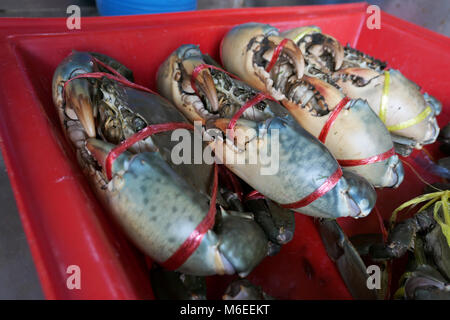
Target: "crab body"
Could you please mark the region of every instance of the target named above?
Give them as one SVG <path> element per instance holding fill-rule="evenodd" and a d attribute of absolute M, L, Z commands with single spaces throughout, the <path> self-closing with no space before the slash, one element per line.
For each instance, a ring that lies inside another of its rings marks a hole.
<path fill-rule="evenodd" d="M 437 222 L 433 207 L 429 207 L 413 216 L 394 225 L 390 231 L 386 243 L 366 234 L 357 235 L 353 241 L 357 246 L 361 255 L 368 256 L 372 261 L 379 262 L 396 259 L 408 254 L 408 264 L 405 272 L 400 280 L 400 287 L 394 298 L 407 299 L 450 299 L 450 247 L 439 222 Z"/>

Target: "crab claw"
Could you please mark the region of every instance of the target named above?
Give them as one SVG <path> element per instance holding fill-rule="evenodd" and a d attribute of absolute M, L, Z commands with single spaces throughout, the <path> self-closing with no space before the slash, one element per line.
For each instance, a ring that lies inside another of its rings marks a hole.
<path fill-rule="evenodd" d="M 301 50 L 297 47 L 293 41 L 290 40 L 285 43 L 285 46 L 283 47 L 283 51 L 291 60 L 295 67 L 296 73 L 296 78 L 301 79 L 304 73 L 304 59 Z M 268 40 L 271 47 L 274 49 L 285 39 L 278 36 L 268 36 Z"/>
<path fill-rule="evenodd" d="M 66 85 L 65 90 L 66 104 L 68 108 L 72 108 L 85 130 L 88 136 L 92 138 L 96 136 L 95 122 L 94 117 L 94 112 L 90 95 L 89 87 L 90 85 L 87 79 L 73 79 Z"/>
<path fill-rule="evenodd" d="M 292 75 L 296 81 L 304 75 L 304 60 L 300 49 L 291 41 L 280 36 L 279 30 L 269 25 L 260 23 L 247 23 L 232 28 L 223 39 L 221 47 L 221 56 L 223 64 L 226 70 L 236 75 L 245 82 L 257 89 L 261 91 L 267 92 L 275 98 L 280 100 L 284 98 L 284 87 L 286 87 L 287 81 Z M 279 68 L 273 68 L 274 72 L 267 72 L 266 68 L 267 63 L 273 58 L 275 50 L 284 40 L 285 44 L 282 52 L 290 59 L 288 64 L 277 65 Z"/>
<path fill-rule="evenodd" d="M 180 110 L 191 122 L 198 121 L 205 123 L 205 118 L 211 115 L 211 111 L 217 111 L 219 108 L 217 93 L 211 73 L 209 69 L 205 68 L 199 71 L 194 80 L 194 86 L 206 97 L 203 101 L 196 91 L 194 94 L 194 88 L 192 88 L 191 78 L 196 68 L 205 62 L 203 54 L 196 45 L 187 44 L 179 47 L 168 57 L 160 67 L 157 74 L 157 86 L 158 90 L 163 96 L 181 106 Z"/>
<path fill-rule="evenodd" d="M 194 81 L 196 85 L 206 97 L 211 107 L 211 111 L 216 112 L 219 110 L 219 104 L 216 90 L 212 76 L 208 68 L 204 68 L 196 75 Z M 182 61 L 183 67 L 188 75 L 192 77 L 194 72 L 195 68 L 204 63 L 203 59 L 192 58 L 187 59 Z"/>
<path fill-rule="evenodd" d="M 343 46 L 332 36 L 323 34 L 317 27 L 305 27 L 295 28 L 287 31 L 281 34 L 284 37 L 294 40 L 304 54 L 306 59 L 314 57 L 314 61 L 321 64 L 322 66 L 324 65 L 332 71 L 335 71 L 340 69 L 343 63 L 345 55 Z"/>
<path fill-rule="evenodd" d="M 375 190 L 373 187 L 368 186 L 367 180 L 360 176 L 352 172 L 348 171 L 344 171 L 343 175 L 348 183 L 349 187 L 348 192 L 350 199 L 356 203 L 357 207 L 361 210 L 362 216 L 366 215 L 371 212 L 375 205 L 377 197 Z"/>
<path fill-rule="evenodd" d="M 398 70 L 392 69 L 388 70 L 389 76 L 388 84 L 384 74 L 369 69 L 359 68 L 347 68 L 336 72 L 334 76 L 336 82 L 342 89 L 345 94 L 352 98 L 364 97 L 368 102 L 370 106 L 376 114 L 380 115 L 381 101 L 387 86 L 387 96 L 385 124 L 392 134 L 412 140 L 415 143 L 408 143 L 413 147 L 420 149 L 423 145 L 433 143 L 436 139 L 439 133 L 439 127 L 436 120 L 435 109 L 439 111 L 439 107 L 431 107 L 425 98 L 421 93 L 417 85 L 402 75 Z M 396 128 L 400 124 L 409 122 L 407 121 L 415 121 L 412 125 Z"/>

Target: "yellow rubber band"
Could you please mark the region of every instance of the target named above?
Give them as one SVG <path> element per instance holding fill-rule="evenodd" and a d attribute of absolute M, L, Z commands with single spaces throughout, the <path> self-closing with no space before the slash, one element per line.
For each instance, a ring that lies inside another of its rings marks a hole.
<path fill-rule="evenodd" d="M 409 206 L 414 205 L 428 200 L 428 203 L 421 208 L 418 212 L 422 211 L 427 207 L 434 203 L 434 218 L 441 228 L 442 232 L 445 237 L 447 241 L 448 246 L 450 247 L 450 214 L 448 205 L 450 190 L 443 191 L 422 195 L 412 199 L 404 203 L 394 210 L 390 219 L 391 229 L 392 229 L 397 219 L 397 214 L 402 210 Z M 444 219 L 442 219 L 440 213 L 439 215 L 439 210 L 442 206 L 443 215 Z"/>
<path fill-rule="evenodd" d="M 408 128 L 426 119 L 429 114 L 433 112 L 430 106 L 427 106 L 421 113 L 414 118 L 400 123 L 395 125 L 387 126 L 388 131 L 396 131 Z M 384 84 L 379 114 L 380 119 L 386 124 L 386 118 L 388 102 L 388 96 L 390 89 L 390 75 L 389 71 L 385 71 L 384 74 L 385 78 L 384 79 Z"/>
<path fill-rule="evenodd" d="M 396 125 L 389 126 L 386 128 L 390 131 L 396 131 L 410 127 L 424 120 L 432 111 L 431 107 L 427 106 L 419 115 L 412 119 L 403 122 Z"/>
<path fill-rule="evenodd" d="M 321 30 L 319 28 L 315 27 L 309 27 L 307 28 L 296 36 L 293 40 L 296 43 L 302 39 L 302 38 L 308 34 L 316 32 L 321 33 Z"/>
<path fill-rule="evenodd" d="M 448 246 L 450 247 L 450 216 L 448 206 L 448 198 L 450 191 L 446 190 L 444 195 L 441 196 L 441 201 L 436 202 L 436 204 L 434 208 L 434 217 L 440 226 L 443 234 L 446 237 Z M 439 210 L 442 205 L 443 210 L 444 220 L 442 220 L 439 214 Z"/>
<path fill-rule="evenodd" d="M 390 74 L 387 70 L 384 73 L 385 78 L 384 79 L 384 86 L 382 95 L 381 99 L 381 103 L 380 107 L 379 116 L 383 123 L 386 123 L 386 117 L 388 100 L 388 96 L 390 88 Z"/>

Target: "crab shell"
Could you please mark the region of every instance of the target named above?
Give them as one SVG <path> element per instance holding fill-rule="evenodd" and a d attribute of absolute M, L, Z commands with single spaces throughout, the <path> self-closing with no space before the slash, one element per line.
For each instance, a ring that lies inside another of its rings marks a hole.
<path fill-rule="evenodd" d="M 158 148 L 159 152 L 142 152 L 135 155 L 128 152 L 121 154 L 113 163 L 111 181 L 106 181 L 98 178 L 101 174 L 92 166 L 86 165 L 86 156 L 95 159 L 100 166 L 104 167 L 108 155 L 115 145 L 94 138 L 90 138 L 76 119 L 67 121 L 67 109 L 73 109 L 75 105 L 84 108 L 90 104 L 91 109 L 96 109 L 92 101 L 100 102 L 89 95 L 98 90 L 102 90 L 102 80 L 95 79 L 95 90 L 88 79 L 76 79 L 66 86 L 65 99 L 61 98 L 64 83 L 75 75 L 92 71 L 98 69 L 90 54 L 82 52 L 75 52 L 63 61 L 55 71 L 53 85 L 53 94 L 56 106 L 60 115 L 62 128 L 69 141 L 73 144 L 77 159 L 99 200 L 125 232 L 135 245 L 159 263 L 165 262 L 184 242 L 194 231 L 208 213 L 210 199 L 206 194 L 210 193 L 212 166 L 207 164 L 193 165 L 176 165 L 169 161 L 172 148 L 176 142 L 172 141 L 170 131 L 152 136 L 153 141 Z M 208 230 L 195 251 L 177 270 L 188 274 L 199 275 L 227 274 L 238 273 L 242 276 L 246 275 L 267 255 L 267 238 L 259 225 L 247 217 L 229 214 L 224 209 L 215 215 L 221 219 L 220 227 Z M 188 122 L 165 98 L 124 86 L 120 83 L 116 83 L 117 89 L 129 110 L 144 118 L 149 124 L 172 122 Z M 84 114 L 82 110 L 76 110 L 76 115 Z M 67 122 L 75 123 L 68 129 Z M 77 96 L 71 96 L 72 92 L 78 92 Z M 207 185 L 209 191 L 203 192 Z M 71 133 L 67 129 L 77 131 Z"/>
<path fill-rule="evenodd" d="M 275 116 L 267 120 L 257 122 L 243 119 L 237 120 L 236 131 L 247 132 L 252 129 L 253 134 L 245 145 L 245 150 L 252 150 L 259 153 L 260 149 L 278 153 L 278 169 L 275 173 L 261 174 L 270 169 L 270 164 L 264 163 L 261 158 L 235 147 L 233 143 L 219 137 L 211 140 L 208 144 L 219 163 L 224 163 L 229 169 L 259 192 L 279 204 L 287 204 L 296 202 L 310 194 L 324 183 L 323 177 L 329 177 L 338 169 L 339 165 L 326 147 L 297 123 L 281 105 L 272 101 L 267 101 Z M 307 206 L 292 210 L 316 217 L 336 218 L 345 216 L 362 217 L 370 213 L 376 201 L 376 194 L 372 186 L 364 179 L 351 173 L 347 172 L 330 191 Z M 176 80 L 180 78 L 173 73 L 179 70 L 170 63 L 180 63 L 186 50 L 196 47 L 192 45 L 184 45 L 173 52 L 162 65 L 158 72 L 158 90 L 167 98 L 172 101 L 174 105 L 190 119 L 195 119 L 198 114 L 193 107 L 183 102 L 180 93 L 174 91 L 181 89 Z M 223 121 L 215 121 L 216 128 L 224 129 L 230 119 L 218 119 Z M 279 139 L 271 140 L 274 134 L 278 135 Z M 242 82 L 242 86 L 248 86 Z"/>
<path fill-rule="evenodd" d="M 420 88 L 413 82 L 402 75 L 400 71 L 394 69 L 390 69 L 390 82 L 386 115 L 386 126 L 389 127 L 415 118 L 425 110 L 429 105 L 422 94 L 420 92 Z M 365 98 L 376 114 L 380 114 L 381 100 L 383 95 L 383 91 L 385 78 L 384 74 L 369 69 L 353 68 L 349 68 L 337 71 L 336 75 L 339 75 L 337 83 L 350 98 Z M 432 143 L 436 140 L 439 134 L 439 127 L 435 116 L 436 112 L 434 108 L 431 108 L 431 113 L 423 120 L 413 125 L 403 129 L 392 131 L 393 134 L 415 140 L 415 148 L 420 148 L 424 145 Z M 344 75 L 362 77 L 368 84 L 361 86 L 354 85 L 351 80 L 344 80 Z"/>

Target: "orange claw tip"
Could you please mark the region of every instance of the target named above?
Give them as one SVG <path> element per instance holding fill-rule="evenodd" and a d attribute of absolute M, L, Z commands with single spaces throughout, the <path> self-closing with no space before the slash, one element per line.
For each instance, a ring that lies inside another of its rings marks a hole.
<path fill-rule="evenodd" d="M 296 71 L 296 75 L 299 80 L 304 74 L 304 60 L 303 55 L 301 51 L 295 44 L 291 39 L 284 38 L 277 36 L 269 36 L 268 39 L 270 44 L 275 47 L 280 45 L 284 41 L 288 40 L 284 45 L 284 51 L 292 60 L 294 64 Z"/>
<path fill-rule="evenodd" d="M 82 125 L 87 135 L 92 138 L 96 136 L 96 132 L 94 116 L 94 111 L 92 106 L 92 102 L 90 96 L 89 84 L 88 80 L 84 79 L 74 79 L 69 82 L 65 88 L 65 93 L 68 107 L 73 109 Z"/>
<path fill-rule="evenodd" d="M 323 96 L 328 104 L 332 107 L 338 103 L 345 95 L 341 93 L 341 92 L 331 85 L 324 81 L 314 77 L 304 76 L 303 79 L 312 85 L 313 85 L 316 90 Z"/>

